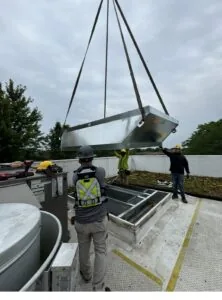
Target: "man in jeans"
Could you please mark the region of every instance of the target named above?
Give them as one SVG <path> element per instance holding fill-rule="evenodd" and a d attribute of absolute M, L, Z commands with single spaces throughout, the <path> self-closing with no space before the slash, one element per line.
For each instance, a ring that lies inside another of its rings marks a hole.
<path fill-rule="evenodd" d="M 106 264 L 108 229 L 107 231 L 108 223 L 108 214 L 106 204 L 107 199 L 105 190 L 106 188 L 104 178 L 105 180 L 105 172 L 104 168 L 93 166 L 92 161 L 94 156 L 93 149 L 89 146 L 82 146 L 79 151 L 79 162 L 81 166 L 74 173 L 73 179 L 75 202 L 75 217 L 74 222 L 78 240 L 79 246 L 80 273 L 85 282 L 89 282 L 92 278 L 93 291 L 110 291 L 109 287 L 105 287 L 105 282 L 104 282 L 106 270 Z M 94 268 L 92 273 L 90 258 L 90 248 L 92 239 L 93 240 L 95 253 Z"/>
<path fill-rule="evenodd" d="M 188 162 L 186 158 L 181 152 L 181 147 L 180 145 L 176 145 L 172 150 L 173 151 L 169 151 L 168 149 L 160 147 L 162 149 L 163 153 L 167 155 L 170 159 L 170 170 L 172 175 L 173 189 L 173 199 L 177 199 L 178 197 L 178 187 L 181 194 L 182 202 L 187 203 L 188 203 L 185 196 L 184 187 L 184 170 L 185 168 L 187 174 L 187 178 L 189 178 L 190 171 L 189 170 L 189 166 Z"/>

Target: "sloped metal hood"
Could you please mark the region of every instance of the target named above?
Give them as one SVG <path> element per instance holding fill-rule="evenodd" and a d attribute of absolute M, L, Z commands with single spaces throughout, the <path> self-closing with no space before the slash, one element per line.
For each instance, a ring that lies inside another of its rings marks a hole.
<path fill-rule="evenodd" d="M 136 148 L 157 146 L 161 144 L 178 125 L 178 121 L 171 117 L 150 106 L 144 107 L 145 115 L 144 123 L 141 126 L 141 112 L 137 109 L 120 114 L 95 121 L 72 127 L 65 131 L 64 132 L 61 139 L 61 151 L 71 151 L 76 150 L 81 146 L 86 145 L 90 145 L 96 150 L 109 150 L 120 149 L 124 147 L 129 148 Z"/>

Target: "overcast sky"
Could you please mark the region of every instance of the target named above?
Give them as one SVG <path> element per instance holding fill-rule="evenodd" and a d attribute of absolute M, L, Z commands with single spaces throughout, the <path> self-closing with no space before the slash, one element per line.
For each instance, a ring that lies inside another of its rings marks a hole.
<path fill-rule="evenodd" d="M 174 143 L 180 143 L 188 138 L 196 128 L 198 124 L 218 120 L 222 115 L 222 0 L 118 0 L 123 10 L 171 116 L 179 120 L 180 124 L 176 134 L 172 134 L 163 145 L 170 146 Z M 34 99 L 34 103 L 44 115 L 42 129 L 46 134 L 56 121 L 64 121 L 65 116 L 75 80 L 81 64 L 91 29 L 100 0 L 8 0 L 2 2 L 0 12 L 0 81 L 4 82 L 11 78 L 18 84 L 27 85 L 27 94 Z M 106 0 L 103 5 L 99 21 L 87 58 L 78 89 L 67 123 L 74 125 L 102 118 L 103 113 L 105 38 Z M 113 9 L 112 1 L 110 1 L 110 28 L 107 107 L 107 116 L 137 108 L 137 104 L 132 85 Z M 143 104 L 152 106 L 162 111 L 161 107 L 136 52 L 127 36 L 127 43 Z"/>

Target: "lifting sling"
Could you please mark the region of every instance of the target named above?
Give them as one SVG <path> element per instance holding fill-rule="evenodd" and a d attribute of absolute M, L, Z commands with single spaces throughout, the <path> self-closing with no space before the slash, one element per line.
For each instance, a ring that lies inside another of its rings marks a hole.
<path fill-rule="evenodd" d="M 153 79 L 140 50 L 131 30 L 121 8 L 117 0 L 113 0 L 113 4 L 118 25 L 124 49 L 125 54 L 127 61 L 136 97 L 136 98 L 140 112 L 141 112 L 142 120 L 144 120 L 145 113 L 144 110 L 139 92 L 135 78 L 129 55 L 124 37 L 119 18 L 117 10 L 118 9 L 121 16 L 131 38 L 140 58 L 143 65 L 150 80 L 164 111 L 168 116 L 169 114 L 165 106 L 161 96 Z M 97 23 L 101 11 L 103 0 L 101 0 L 99 5 L 93 25 L 87 47 L 80 69 L 77 77 L 71 97 L 65 119 L 63 127 L 65 126 L 67 119 L 79 82 L 84 64 L 88 51 L 91 42 Z M 107 0 L 107 9 L 106 18 L 107 16 L 106 25 L 106 37 L 105 70 L 104 93 L 104 118 L 106 117 L 107 87 L 107 79 L 108 57 L 108 52 L 109 30 L 109 0 Z"/>
<path fill-rule="evenodd" d="M 72 94 L 69 104 L 65 119 L 63 127 L 64 127 L 65 124 L 74 98 L 78 85 L 81 75 L 84 64 L 88 51 L 93 35 L 93 34 L 95 30 L 98 19 L 101 9 L 103 2 L 103 0 L 101 0 L 100 4 L 99 5 L 98 9 L 93 25 L 90 36 L 87 47 L 82 63 L 76 80 L 74 88 Z"/>

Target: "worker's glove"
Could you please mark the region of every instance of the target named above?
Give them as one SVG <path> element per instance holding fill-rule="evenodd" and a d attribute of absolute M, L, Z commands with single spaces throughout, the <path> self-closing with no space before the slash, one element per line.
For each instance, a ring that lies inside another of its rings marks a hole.
<path fill-rule="evenodd" d="M 189 174 L 189 172 L 186 176 L 188 180 L 190 176 Z"/>

